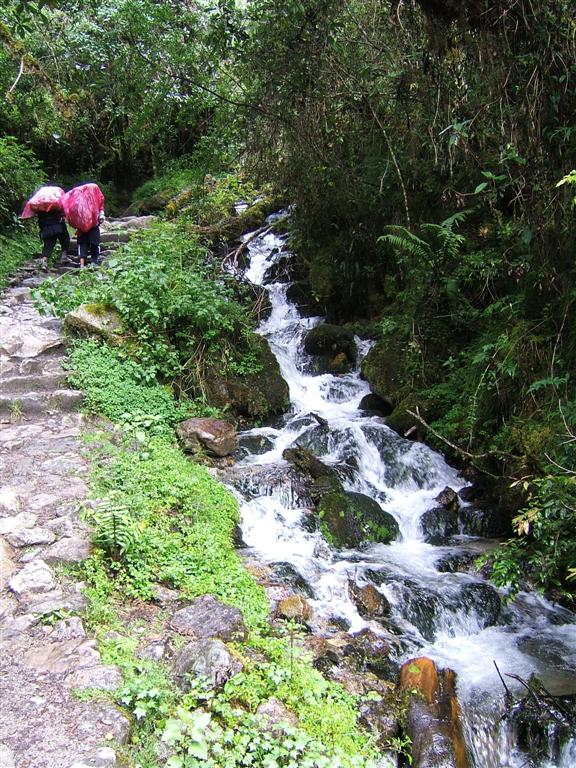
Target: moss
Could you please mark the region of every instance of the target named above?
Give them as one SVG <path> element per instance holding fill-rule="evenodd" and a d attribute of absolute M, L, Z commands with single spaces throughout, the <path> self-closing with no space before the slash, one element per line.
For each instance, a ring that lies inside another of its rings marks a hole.
<path fill-rule="evenodd" d="M 327 534 L 327 539 L 339 547 L 356 547 L 365 542 L 389 543 L 396 538 L 399 532 L 398 525 L 392 516 L 381 508 L 379 504 L 369 497 L 362 494 L 351 492 L 334 491 L 323 496 L 319 503 L 318 508 L 321 521 L 321 530 Z"/>

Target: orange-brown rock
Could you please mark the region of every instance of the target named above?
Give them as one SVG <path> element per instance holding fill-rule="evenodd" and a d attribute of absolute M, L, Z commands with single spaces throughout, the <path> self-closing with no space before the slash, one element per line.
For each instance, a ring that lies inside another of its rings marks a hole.
<path fill-rule="evenodd" d="M 422 695 L 425 701 L 429 704 L 433 704 L 438 701 L 440 692 L 440 681 L 436 664 L 432 660 L 427 657 L 420 657 L 406 662 L 403 666 L 400 673 L 400 680 L 399 684 L 401 691 L 416 691 Z"/>
<path fill-rule="evenodd" d="M 308 621 L 312 616 L 312 608 L 304 598 L 296 594 L 279 601 L 276 611 L 279 617 L 287 619 L 293 619 L 297 621 L 304 622 Z"/>
<path fill-rule="evenodd" d="M 399 685 L 401 691 L 409 695 L 409 706 L 405 731 L 412 741 L 412 768 L 434 768 L 438 765 L 448 768 L 470 768 L 462 730 L 459 706 L 456 693 L 456 674 L 450 669 L 438 670 L 434 661 L 426 657 L 419 657 L 406 662 L 401 669 Z"/>

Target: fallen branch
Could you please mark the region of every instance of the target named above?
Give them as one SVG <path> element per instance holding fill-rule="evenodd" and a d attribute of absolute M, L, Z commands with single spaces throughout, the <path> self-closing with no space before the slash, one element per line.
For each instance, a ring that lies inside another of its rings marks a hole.
<path fill-rule="evenodd" d="M 20 65 L 18 74 L 13 84 L 8 90 L 5 95 L 6 100 L 10 101 L 12 93 L 16 87 L 24 71 L 24 63 L 26 57 L 22 56 L 20 61 Z"/>
<path fill-rule="evenodd" d="M 265 225 L 254 231 L 247 237 L 242 242 L 238 247 L 231 251 L 222 259 L 221 268 L 224 272 L 230 265 L 236 270 L 238 258 L 246 247 L 255 239 L 268 233 L 280 222 L 288 218 L 288 214 L 279 218 L 269 225 Z"/>
<path fill-rule="evenodd" d="M 416 419 L 428 430 L 436 437 L 444 443 L 463 456 L 470 459 L 479 459 L 484 458 L 490 455 L 489 453 L 473 454 L 450 441 L 430 426 L 419 413 L 419 409 L 417 406 L 415 412 L 408 409 L 405 409 L 407 413 Z"/>

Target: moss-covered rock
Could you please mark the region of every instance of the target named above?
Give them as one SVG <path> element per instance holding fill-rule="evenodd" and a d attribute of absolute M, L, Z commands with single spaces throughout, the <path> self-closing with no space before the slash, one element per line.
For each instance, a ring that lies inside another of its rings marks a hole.
<path fill-rule="evenodd" d="M 263 418 L 286 411 L 289 406 L 289 388 L 282 376 L 276 359 L 271 351 L 267 341 L 262 337 L 254 335 L 251 346 L 256 355 L 260 369 L 256 372 L 239 373 L 223 372 L 219 364 L 207 365 L 204 384 L 208 401 L 213 405 L 220 408 L 228 408 L 230 412 L 236 415 L 254 418 Z"/>
<path fill-rule="evenodd" d="M 395 406 L 406 396 L 408 388 L 407 382 L 411 380 L 406 371 L 406 355 L 400 343 L 387 338 L 376 343 L 363 360 L 361 368 L 362 374 L 369 384 L 373 392 L 388 402 Z"/>
<path fill-rule="evenodd" d="M 356 346 L 352 332 L 340 326 L 324 323 L 313 327 L 306 335 L 304 339 L 304 350 L 310 354 L 323 356 L 331 360 L 343 355 L 348 364 L 354 364 L 356 360 L 357 352 Z"/>
<path fill-rule="evenodd" d="M 415 412 L 418 402 L 415 395 L 411 394 L 404 398 L 395 406 L 393 410 L 385 419 L 386 425 L 403 437 L 408 437 L 412 439 L 422 439 L 424 430 L 421 423 L 407 411 Z"/>
<path fill-rule="evenodd" d="M 98 337 L 105 339 L 108 343 L 117 344 L 121 342 L 121 335 L 122 327 L 120 315 L 113 309 L 101 304 L 82 304 L 76 309 L 66 315 L 64 322 L 66 330 L 77 335 Z"/>
<path fill-rule="evenodd" d="M 389 543 L 399 535 L 399 527 L 393 516 L 383 510 L 377 502 L 364 494 L 345 491 L 332 491 L 321 498 L 317 508 L 321 521 L 321 527 L 325 536 L 337 547 L 352 548 L 368 542 Z"/>

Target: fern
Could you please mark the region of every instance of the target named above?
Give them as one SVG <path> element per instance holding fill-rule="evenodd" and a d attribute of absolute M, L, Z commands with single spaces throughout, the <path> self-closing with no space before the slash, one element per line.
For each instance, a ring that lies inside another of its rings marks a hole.
<path fill-rule="evenodd" d="M 138 541 L 138 530 L 127 507 L 118 504 L 112 499 L 101 503 L 92 515 L 92 521 L 95 527 L 94 542 L 108 555 L 113 559 L 117 560 L 130 551 Z"/>

